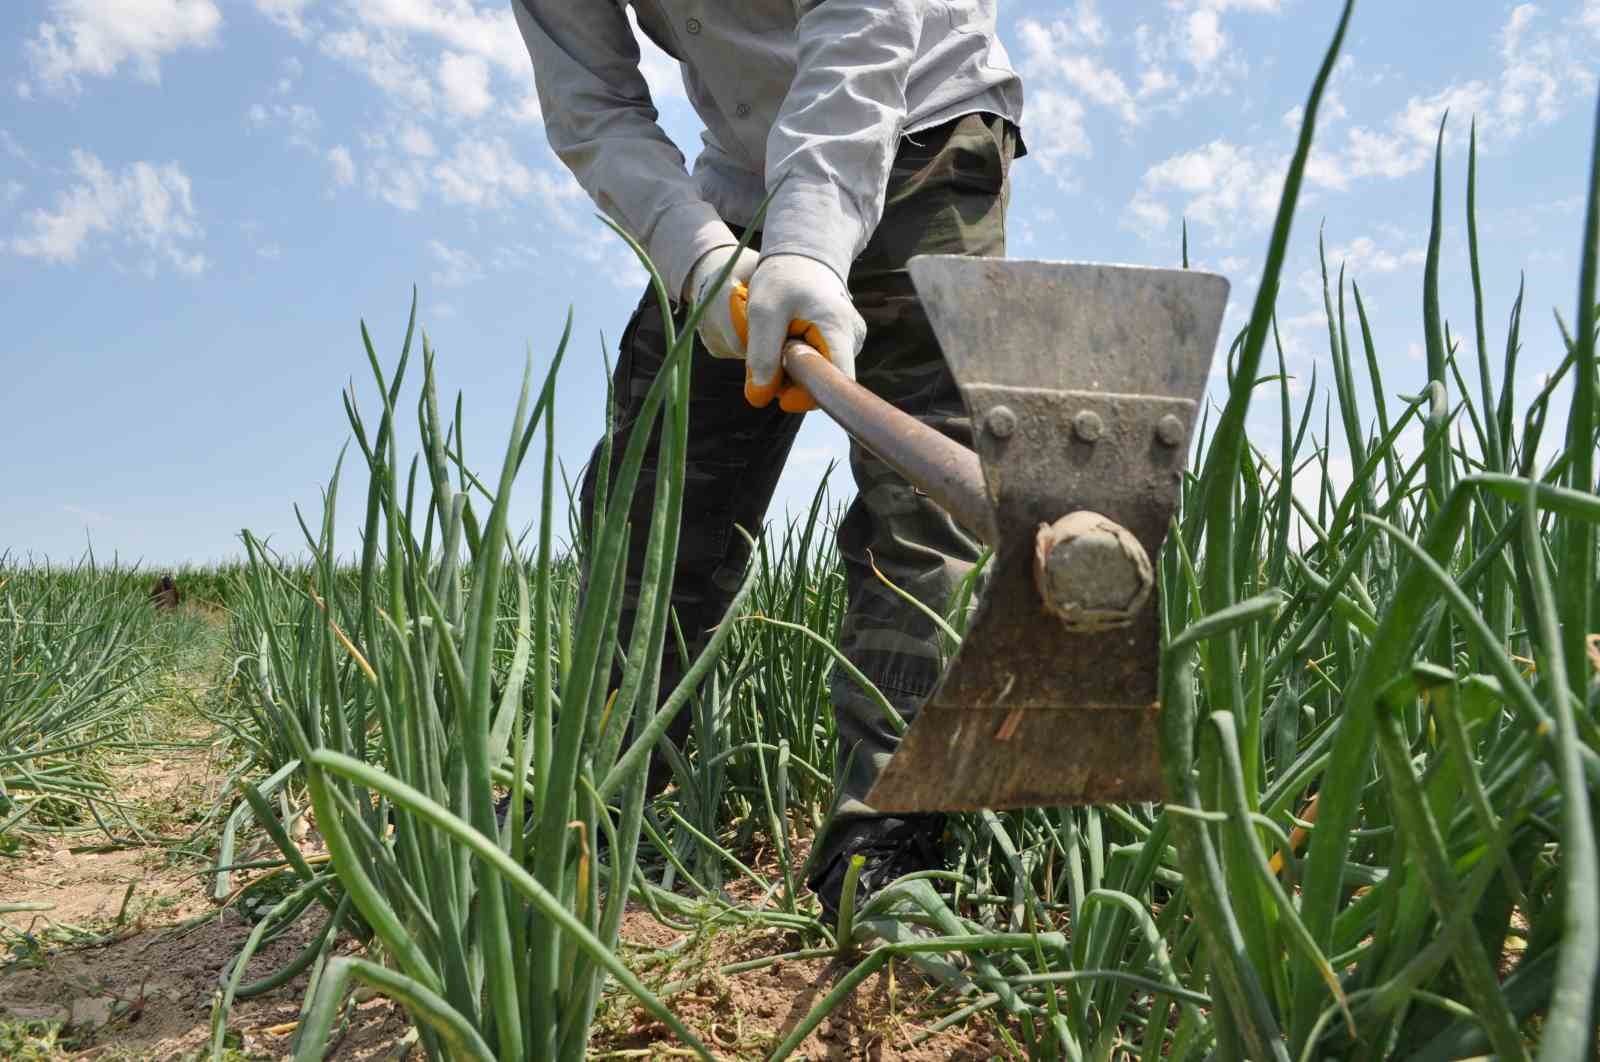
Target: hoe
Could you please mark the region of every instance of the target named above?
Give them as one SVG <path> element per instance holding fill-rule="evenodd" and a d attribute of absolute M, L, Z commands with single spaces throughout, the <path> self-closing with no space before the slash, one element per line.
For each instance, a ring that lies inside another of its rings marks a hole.
<path fill-rule="evenodd" d="M 974 424 L 975 453 L 858 387 L 803 341 L 786 343 L 783 367 L 832 419 L 993 549 L 986 587 L 959 650 L 867 799 L 884 812 L 946 811 L 1148 801 L 1164 797 L 1158 745 L 1158 615 L 1153 568 L 1176 506 L 1197 411 L 1221 326 L 1229 285 L 1221 276 L 1189 271 L 949 256 L 914 257 L 909 269 Z"/>

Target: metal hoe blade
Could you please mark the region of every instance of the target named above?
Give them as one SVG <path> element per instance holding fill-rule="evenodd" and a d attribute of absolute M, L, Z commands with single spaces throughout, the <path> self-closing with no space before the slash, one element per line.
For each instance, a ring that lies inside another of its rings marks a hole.
<path fill-rule="evenodd" d="M 1227 280 L 1212 274 L 1118 266 L 929 256 L 912 259 L 910 272 L 971 415 L 997 540 L 981 602 L 956 656 L 867 799 L 883 812 L 989 809 L 1156 800 L 1163 797 L 1158 741 L 1158 606 L 1150 572 L 1175 509 L 1197 411 L 1217 341 L 1228 292 Z"/>

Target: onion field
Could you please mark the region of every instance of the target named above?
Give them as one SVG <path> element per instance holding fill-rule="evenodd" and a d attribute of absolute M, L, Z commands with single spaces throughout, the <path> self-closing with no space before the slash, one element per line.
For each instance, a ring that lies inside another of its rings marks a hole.
<path fill-rule="evenodd" d="M 1575 309 L 1558 309 L 1566 359 L 1536 390 L 1516 388 L 1523 316 L 1571 292 L 1486 292 L 1478 282 L 1475 152 L 1462 174 L 1433 167 L 1431 237 L 1418 304 L 1429 382 L 1420 395 L 1392 391 L 1359 288 L 1323 261 L 1330 378 L 1290 383 L 1273 311 L 1323 91 L 1351 16 L 1348 5 L 1310 93 L 1248 324 L 1217 354 L 1226 376 L 1206 408 L 1176 520 L 1159 564 L 1164 804 L 994 811 L 949 818 L 945 870 L 908 876 L 825 925 L 803 870 L 832 803 L 835 736 L 827 697 L 845 588 L 832 541 L 836 479 L 801 518 L 762 530 L 732 608 L 674 690 L 658 689 L 664 657 L 687 650 L 668 603 L 684 479 L 691 320 L 683 324 L 586 536 L 553 451 L 567 343 L 530 368 L 497 455 L 470 468 L 459 456 L 464 410 L 436 393 L 434 348 L 412 313 L 400 350 L 356 349 L 370 384 L 343 396 L 351 441 L 292 545 L 243 534 L 241 563 L 177 576 L 189 599 L 174 612 L 151 609 L 148 573 L 91 561 L 64 568 L 0 557 L 0 1054 L 16 1057 L 565 1059 L 598 1058 L 1023 1058 L 1081 1060 L 1594 1059 L 1600 1004 L 1600 582 L 1596 285 L 1600 259 L 1600 154 L 1589 180 Z M 152 884 L 80 924 L 65 916 L 61 866 L 136 851 Z M 632 636 L 618 640 L 628 505 L 654 424 L 661 468 Z M 193 965 L 167 997 L 132 977 L 94 1021 L 63 1005 L 49 971 L 115 961 L 156 980 Z M 174 756 L 194 775 L 183 806 L 160 804 L 129 779 Z M 1450 260 L 1440 251 L 1446 181 L 1466 184 L 1468 248 Z M 647 797 L 649 757 L 679 712 L 693 718 L 689 742 L 666 749 L 674 784 Z M 1448 271 L 1470 272 L 1477 296 L 1470 321 L 1444 319 L 1439 284 Z M 958 645 L 973 598 L 966 593 L 937 618 L 947 650 Z M 1283 425 L 1274 439 L 1244 430 L 1260 406 Z M 1337 438 L 1354 474 L 1337 482 L 1328 459 Z M 511 499 L 534 499 L 537 518 L 514 527 Z M 182 1011 L 165 1040 L 144 1031 Z M 361 534 L 337 535 L 351 509 Z"/>

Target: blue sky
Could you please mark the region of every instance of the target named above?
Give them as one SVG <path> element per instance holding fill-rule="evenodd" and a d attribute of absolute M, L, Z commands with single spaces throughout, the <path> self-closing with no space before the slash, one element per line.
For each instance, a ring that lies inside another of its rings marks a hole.
<path fill-rule="evenodd" d="M 160 564 L 236 557 L 241 527 L 294 547 L 293 504 L 318 512 L 321 487 L 349 433 L 338 392 L 353 379 L 370 416 L 376 410 L 357 325 L 364 318 L 389 363 L 398 351 L 413 283 L 447 396 L 464 393 L 468 461 L 486 472 L 502 448 L 527 350 L 546 365 L 570 306 L 577 322 L 559 393 L 557 452 L 574 475 L 601 428 L 602 365 L 641 290 L 642 274 L 547 148 L 533 95 L 531 68 L 506 3 L 444 0 L 23 0 L 0 5 L 0 444 L 8 463 L 0 512 L 0 554 L 71 559 L 91 540 L 99 554 Z M 1315 255 L 1317 230 L 1363 288 L 1390 393 L 1415 393 L 1423 380 L 1421 297 L 1436 123 L 1448 106 L 1444 301 L 1454 332 L 1472 346 L 1464 212 L 1466 123 L 1477 115 L 1481 142 L 1479 206 L 1491 351 L 1500 351 L 1520 272 L 1529 284 L 1520 392 L 1557 362 L 1554 310 L 1571 320 L 1594 107 L 1600 0 L 1363 0 L 1328 100 L 1278 307 L 1298 391 L 1327 354 Z M 1013 169 L 1011 256 L 1177 265 L 1180 219 L 1188 218 L 1194 264 L 1226 273 L 1235 284 L 1224 335 L 1239 328 L 1251 302 L 1299 111 L 1338 14 L 1336 0 L 1001 0 L 1001 35 L 1025 79 L 1028 156 Z M 804 427 L 773 513 L 803 504 L 844 438 L 815 414 Z M 666 130 L 691 149 L 699 132 L 669 59 L 654 52 L 645 65 Z M 517 520 L 529 520 L 538 491 L 531 471 L 520 481 Z M 346 483 L 345 547 L 353 546 L 359 481 Z M 1275 439 L 1273 401 L 1252 416 L 1251 431 Z"/>

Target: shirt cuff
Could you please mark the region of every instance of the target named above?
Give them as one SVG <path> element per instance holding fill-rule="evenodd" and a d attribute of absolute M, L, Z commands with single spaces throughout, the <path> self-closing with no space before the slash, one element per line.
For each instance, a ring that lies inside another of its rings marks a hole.
<path fill-rule="evenodd" d="M 852 262 L 866 242 L 867 227 L 841 195 L 838 186 L 825 182 L 801 182 L 792 177 L 784 182 L 770 204 L 762 228 L 762 254 L 767 255 L 783 253 L 799 254 L 819 261 L 833 269 L 843 282 L 847 283 Z"/>
<path fill-rule="evenodd" d="M 662 214 L 652 230 L 646 250 L 666 282 L 669 293 L 676 299 L 682 298 L 684 287 L 695 264 L 708 252 L 719 247 L 736 245 L 738 241 L 710 204 L 699 200 L 689 200 L 670 207 Z"/>

